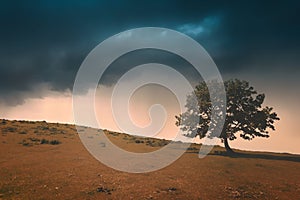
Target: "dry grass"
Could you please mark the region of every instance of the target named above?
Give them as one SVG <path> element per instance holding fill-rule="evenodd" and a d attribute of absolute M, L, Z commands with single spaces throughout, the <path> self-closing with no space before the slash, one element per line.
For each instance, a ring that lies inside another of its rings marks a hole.
<path fill-rule="evenodd" d="M 300 156 L 285 154 L 247 152 L 239 151 L 241 154 L 235 157 L 225 156 L 223 147 L 215 147 L 209 156 L 199 160 L 197 153 L 200 145 L 193 144 L 185 154 L 173 164 L 161 170 L 143 174 L 132 174 L 116 171 L 102 164 L 93 158 L 83 146 L 73 125 L 39 122 L 12 121 L 0 120 L 0 199 L 300 199 Z M 114 132 L 104 131 L 110 140 L 122 148 L 135 152 L 147 152 L 156 150 L 166 145 L 169 141 L 150 138 L 143 138 Z M 88 131 L 90 129 L 82 126 L 82 130 Z M 55 145 L 51 145 L 51 141 L 56 141 Z"/>

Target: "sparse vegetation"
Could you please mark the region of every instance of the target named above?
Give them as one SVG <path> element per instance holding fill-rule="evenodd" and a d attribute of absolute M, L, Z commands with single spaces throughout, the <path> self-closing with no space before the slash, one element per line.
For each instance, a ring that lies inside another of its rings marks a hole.
<path fill-rule="evenodd" d="M 49 141 L 45 139 L 42 139 L 40 143 L 43 144 L 49 144 Z"/>
<path fill-rule="evenodd" d="M 20 143 L 24 146 L 31 146 L 33 145 L 25 140 L 24 140 Z"/>
<path fill-rule="evenodd" d="M 244 157 L 230 157 L 226 155 L 223 147 L 215 146 L 209 155 L 204 159 L 197 158 L 201 144 L 192 144 L 186 153 L 170 166 L 153 173 L 139 174 L 129 174 L 110 169 L 89 155 L 78 138 L 74 140 L 69 139 L 78 137 L 76 129 L 71 130 L 68 125 L 46 124 L 42 122 L 28 123 L 15 121 L 13 126 L 10 120 L 4 125 L 0 127 L 0 132 L 9 127 L 16 128 L 16 134 L 0 134 L 1 140 L 7 143 L 0 145 L 0 199 L 53 199 L 57 198 L 64 199 L 121 199 L 181 199 L 288 199 L 300 199 L 299 169 L 300 159 L 298 155 L 249 152 L 236 150 L 237 153 L 243 153 Z M 122 148 L 134 152 L 150 152 L 162 147 L 171 141 L 154 138 L 147 138 L 120 133 L 109 134 L 108 130 L 106 134 L 111 141 Z M 47 126 L 48 130 L 37 129 L 38 126 Z M 57 128 L 55 135 L 50 134 L 53 127 Z M 106 147 L 106 143 L 98 142 L 102 147 Z M 17 134 L 25 130 L 28 134 Z M 64 130 L 67 134 L 63 135 L 59 132 Z M 86 131 L 92 130 L 89 127 Z"/>
<path fill-rule="evenodd" d="M 135 140 L 135 143 L 144 143 L 144 141 L 142 140 Z"/>
<path fill-rule="evenodd" d="M 61 143 L 60 141 L 56 140 L 52 140 L 48 143 L 52 145 L 57 145 Z"/>
<path fill-rule="evenodd" d="M 31 138 L 33 137 L 27 139 L 31 140 L 29 141 L 36 142 L 40 142 L 40 139 L 36 138 Z"/>
<path fill-rule="evenodd" d="M 99 187 L 98 189 L 97 187 L 97 192 L 105 193 L 109 195 L 110 195 L 113 193 L 111 192 L 115 190 L 113 189 L 103 187 Z"/>
<path fill-rule="evenodd" d="M 9 132 L 13 133 L 17 131 L 17 128 L 13 127 L 8 127 L 3 130 L 5 132 Z"/>
<path fill-rule="evenodd" d="M 58 140 L 50 140 L 50 141 L 46 139 L 42 139 L 40 143 L 41 144 L 46 144 L 57 145 L 62 143 Z"/>
<path fill-rule="evenodd" d="M 35 145 L 44 144 L 57 145 L 62 143 L 58 140 L 48 140 L 44 138 L 42 139 L 37 138 L 33 137 L 29 137 L 31 138 L 24 139 L 19 143 L 22 144 L 24 146 L 31 146 Z"/>

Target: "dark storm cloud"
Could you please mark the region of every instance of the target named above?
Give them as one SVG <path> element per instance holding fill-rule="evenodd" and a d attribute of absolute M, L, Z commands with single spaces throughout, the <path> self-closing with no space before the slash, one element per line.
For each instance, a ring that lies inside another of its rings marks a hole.
<path fill-rule="evenodd" d="M 277 71 L 282 74 L 282 66 L 287 70 L 299 73 L 300 31 L 298 11 L 300 7 L 297 1 L 286 1 L 281 3 L 256 1 L 246 2 L 238 2 L 230 4 L 218 1 L 177 1 L 173 0 L 153 1 L 87 1 L 11 1 L 2 2 L 0 8 L 0 99 L 8 103 L 15 104 L 21 103 L 26 97 L 39 95 L 36 89 L 39 84 L 47 84 L 51 89 L 61 91 L 72 88 L 73 82 L 77 71 L 85 56 L 99 43 L 109 36 L 131 28 L 149 26 L 159 26 L 178 30 L 189 35 L 201 43 L 208 51 L 214 59 L 220 70 L 224 74 L 241 71 L 250 66 L 256 68 L 258 72 Z M 121 71 L 119 67 L 115 67 L 108 73 L 107 77 L 118 77 Z M 102 84 L 113 84 L 108 78 Z"/>
<path fill-rule="evenodd" d="M 175 54 L 166 51 L 154 49 L 142 49 L 133 51 L 121 56 L 112 63 L 111 64 L 104 73 L 99 83 L 103 85 L 108 85 L 108 86 L 112 85 L 118 81 L 121 77 L 124 74 L 131 69 L 137 66 L 148 63 L 159 63 L 168 66 L 170 66 L 188 79 L 192 85 L 193 85 L 201 80 L 203 80 L 201 76 L 193 66 L 187 61 L 183 58 Z"/>

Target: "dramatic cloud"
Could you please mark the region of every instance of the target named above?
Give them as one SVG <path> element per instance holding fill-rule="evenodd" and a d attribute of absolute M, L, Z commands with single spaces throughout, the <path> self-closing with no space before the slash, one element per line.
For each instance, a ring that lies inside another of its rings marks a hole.
<path fill-rule="evenodd" d="M 43 87 L 57 91 L 71 90 L 76 73 L 85 56 L 98 44 L 109 36 L 131 28 L 149 26 L 156 26 L 174 29 L 189 35 L 201 43 L 209 51 L 223 75 L 245 73 L 249 70 L 256 72 L 255 76 L 273 78 L 265 75 L 273 72 L 275 77 L 280 77 L 289 82 L 291 78 L 299 74 L 300 30 L 298 13 L 300 5 L 297 1 L 287 1 L 283 3 L 254 1 L 229 4 L 225 2 L 213 2 L 193 1 L 189 2 L 169 0 L 157 1 L 98 1 L 94 0 L 80 1 L 57 1 L 10 1 L 2 2 L 0 6 L 0 23 L 1 27 L 0 38 L 0 101 L 10 104 L 19 104 L 29 97 L 41 97 Z M 115 66 L 108 73 L 102 84 L 112 85 L 121 72 L 127 69 L 123 64 L 141 63 L 143 59 L 136 61 L 131 60 L 140 57 L 138 53 L 133 56 L 116 61 Z M 165 60 L 165 63 L 176 64 L 174 56 L 165 54 L 165 59 L 157 55 L 151 58 L 159 61 Z M 184 71 L 186 65 L 177 65 L 177 69 Z M 192 75 L 193 73 L 185 72 Z"/>
<path fill-rule="evenodd" d="M 220 21 L 219 17 L 215 16 L 211 17 L 212 16 L 205 18 L 199 23 L 194 23 L 184 24 L 178 27 L 178 30 L 186 34 L 197 37 L 198 36 L 204 37 L 202 35 L 207 36 L 213 32 L 217 27 L 219 25 Z"/>

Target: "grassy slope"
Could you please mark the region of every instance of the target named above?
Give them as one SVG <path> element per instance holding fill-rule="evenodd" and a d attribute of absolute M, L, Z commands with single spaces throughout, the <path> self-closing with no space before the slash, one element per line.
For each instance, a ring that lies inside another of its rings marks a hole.
<path fill-rule="evenodd" d="M 78 137 L 75 127 L 71 125 L 40 122 L 27 122 L 0 120 L 0 199 L 128 199 L 300 199 L 300 156 L 287 154 L 243 152 L 243 156 L 233 158 L 223 155 L 224 149 L 220 147 L 215 147 L 211 154 L 200 160 L 197 154 L 200 145 L 193 144 L 191 149 L 173 164 L 161 170 L 143 174 L 132 174 L 116 171 L 102 164 L 93 158 L 83 146 Z M 147 152 L 157 150 L 168 142 L 156 139 L 143 139 L 128 135 L 105 131 L 107 136 L 117 145 L 127 150 L 135 152 Z"/>

